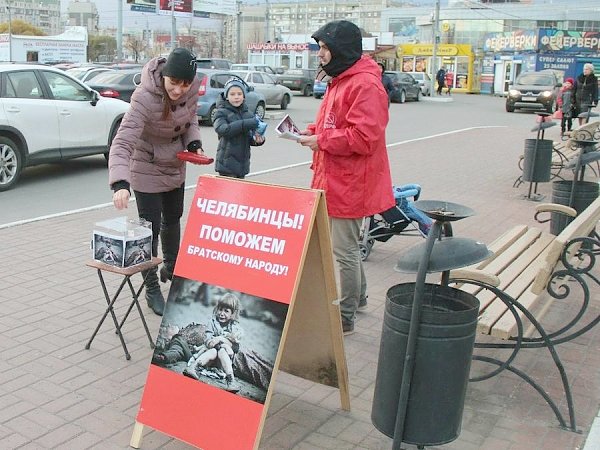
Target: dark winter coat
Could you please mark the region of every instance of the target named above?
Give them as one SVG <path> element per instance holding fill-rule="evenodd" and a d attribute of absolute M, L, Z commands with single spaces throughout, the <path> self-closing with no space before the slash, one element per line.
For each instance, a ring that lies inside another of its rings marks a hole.
<path fill-rule="evenodd" d="M 124 117 L 117 134 L 111 145 L 109 161 L 109 184 L 124 181 L 137 191 L 147 193 L 167 192 L 180 187 L 185 182 L 185 163 L 177 158 L 177 153 L 185 149 L 190 142 L 201 140 L 197 116 L 197 100 L 200 81 L 196 76 L 190 88 L 172 107 L 171 113 L 166 119 L 162 119 L 165 92 L 163 86 L 162 70 L 166 62 L 166 58 L 158 57 L 149 61 L 142 70 L 141 82 L 132 95 L 130 108 Z"/>
<path fill-rule="evenodd" d="M 228 102 L 222 95 L 218 103 L 213 126 L 219 138 L 219 142 L 216 156 L 215 167 L 216 172 L 223 175 L 232 175 L 238 177 L 243 177 L 249 173 L 250 169 L 250 146 L 257 146 L 262 144 L 257 144 L 254 140 L 252 132 L 257 129 L 257 121 L 254 115 L 249 111 L 245 102 L 239 107 L 235 107 Z"/>
<path fill-rule="evenodd" d="M 589 105 L 597 105 L 598 101 L 598 81 L 596 76 L 592 73 L 586 76 L 582 73 L 577 77 L 575 89 L 575 97 L 577 108 L 579 112 L 587 112 Z"/>
<path fill-rule="evenodd" d="M 439 86 L 445 86 L 446 76 L 446 71 L 443 69 L 439 69 L 436 75 L 436 79 L 438 83 Z"/>

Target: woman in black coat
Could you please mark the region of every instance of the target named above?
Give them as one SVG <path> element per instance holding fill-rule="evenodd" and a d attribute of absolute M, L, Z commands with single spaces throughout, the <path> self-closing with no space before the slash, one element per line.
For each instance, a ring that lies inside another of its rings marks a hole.
<path fill-rule="evenodd" d="M 583 73 L 578 76 L 575 88 L 575 98 L 576 114 L 587 113 L 591 107 L 595 107 L 598 102 L 598 80 L 594 73 L 594 66 L 590 63 L 584 64 Z M 589 118 L 579 118 L 579 125 L 581 125 L 589 120 Z"/>

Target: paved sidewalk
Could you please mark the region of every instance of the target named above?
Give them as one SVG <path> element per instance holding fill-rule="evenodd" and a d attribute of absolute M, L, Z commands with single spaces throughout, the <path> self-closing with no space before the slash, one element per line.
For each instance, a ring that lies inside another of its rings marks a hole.
<path fill-rule="evenodd" d="M 89 350 L 83 349 L 106 306 L 95 271 L 84 265 L 91 257 L 89 242 L 94 222 L 119 215 L 113 208 L 103 208 L 0 229 L 0 306 L 0 449 L 127 449 L 152 352 L 136 312 L 125 325 L 124 334 L 132 359 L 127 362 L 111 322 L 105 323 Z M 282 373 L 278 374 L 260 446 L 264 450 L 365 449 L 391 449 L 392 441 L 374 428 L 370 418 L 386 290 L 396 284 L 414 280 L 414 276 L 397 273 L 392 269 L 400 253 L 420 238 L 399 236 L 385 243 L 377 242 L 366 264 L 369 287 L 369 310 L 358 317 L 355 334 L 345 338 L 350 380 L 352 412 L 340 411 L 338 391 Z M 394 181 L 398 184 L 419 182 L 423 188 L 422 198 L 452 201 L 474 208 L 478 215 L 454 223 L 454 234 L 489 242 L 512 225 L 532 222 L 535 203 L 520 199 L 528 187 L 511 188 L 518 173 L 516 162 L 527 136 L 501 127 L 468 131 L 391 147 L 389 151 Z M 572 383 L 579 433 L 561 430 L 553 414 L 531 387 L 509 374 L 469 385 L 461 434 L 457 440 L 444 446 L 427 448 L 506 450 L 530 449 L 561 450 L 582 448 L 600 406 L 600 327 L 558 349 Z M 560 397 L 559 380 L 546 350 L 533 350 L 520 354 L 517 364 L 540 378 L 552 396 Z M 257 176 L 253 180 L 306 187 L 311 179 L 308 165 Z M 146 427 L 142 442 L 142 449 L 186 449 L 191 447 Z M 142 302 L 152 334 L 155 338 L 160 321 Z M 559 305 L 547 320 L 554 321 L 564 312 Z M 539 192 L 549 195 L 550 183 L 540 184 Z M 111 292 L 120 280 L 116 277 L 108 279 Z M 120 318 L 124 311 L 123 302 L 116 307 Z M 135 217 L 135 205 L 129 206 L 128 214 Z M 591 308 L 597 313 L 600 307 L 596 302 Z M 193 192 L 187 192 L 188 206 Z M 565 401 L 558 405 L 565 411 Z"/>

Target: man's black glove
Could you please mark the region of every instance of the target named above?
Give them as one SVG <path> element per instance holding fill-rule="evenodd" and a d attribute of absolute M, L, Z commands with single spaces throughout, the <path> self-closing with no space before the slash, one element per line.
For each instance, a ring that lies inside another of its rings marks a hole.
<path fill-rule="evenodd" d="M 201 150 L 203 153 L 202 147 L 202 143 L 200 140 L 196 140 L 191 142 L 187 145 L 187 151 L 195 153 L 198 153 L 198 150 Z"/>

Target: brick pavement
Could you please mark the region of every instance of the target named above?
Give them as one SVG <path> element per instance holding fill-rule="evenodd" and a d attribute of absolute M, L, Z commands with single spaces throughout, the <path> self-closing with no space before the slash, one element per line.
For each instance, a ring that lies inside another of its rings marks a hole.
<path fill-rule="evenodd" d="M 112 208 L 102 208 L 0 229 L 0 258 L 4 262 L 0 277 L 0 406 L 0 447 L 8 449 L 127 449 L 151 354 L 147 339 L 135 312 L 123 331 L 133 359 L 127 362 L 111 324 L 106 322 L 89 350 L 83 349 L 105 307 L 95 271 L 83 265 L 90 257 L 89 241 L 94 222 L 118 215 Z M 385 243 L 376 243 L 366 264 L 369 287 L 369 312 L 360 315 L 356 325 L 357 333 L 345 338 L 350 380 L 352 412 L 340 411 L 338 391 L 282 373 L 278 375 L 260 446 L 264 449 L 391 449 L 392 441 L 372 427 L 370 416 L 386 290 L 394 284 L 414 280 L 413 276 L 396 273 L 393 267 L 401 251 L 419 240 L 415 237 L 398 236 Z M 535 204 L 519 198 L 528 188 L 512 189 L 512 184 L 518 173 L 516 162 L 527 136 L 504 128 L 479 129 L 395 146 L 389 150 L 395 183 L 417 182 L 423 186 L 422 198 L 452 201 L 472 207 L 478 215 L 454 223 L 454 234 L 488 242 L 516 223 L 531 223 Z M 600 404 L 600 332 L 597 328 L 586 335 L 558 348 L 572 382 L 580 434 L 561 430 L 553 414 L 532 389 L 510 374 L 469 385 L 461 434 L 456 441 L 438 448 L 469 450 L 581 449 Z M 525 352 L 519 356 L 519 365 L 538 375 L 551 393 L 559 396 L 558 381 L 545 350 Z M 307 187 L 310 175 L 307 165 L 253 177 L 267 182 Z M 146 427 L 141 447 L 145 449 L 186 449 L 190 447 Z M 143 305 L 154 337 L 161 321 Z M 569 306 L 561 306 L 550 312 L 548 321 L 556 321 Z M 540 185 L 540 192 L 549 194 L 550 183 Z M 109 289 L 114 289 L 119 278 L 109 278 Z M 117 305 L 117 314 L 123 315 L 123 303 Z M 128 215 L 135 216 L 135 205 L 130 206 Z"/>

